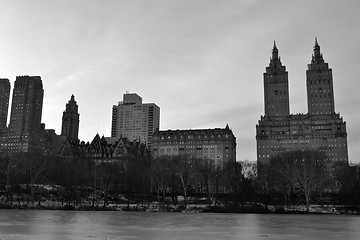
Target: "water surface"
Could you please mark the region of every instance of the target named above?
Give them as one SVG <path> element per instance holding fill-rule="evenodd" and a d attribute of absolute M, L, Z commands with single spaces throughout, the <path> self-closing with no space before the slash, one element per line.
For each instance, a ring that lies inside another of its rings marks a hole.
<path fill-rule="evenodd" d="M 304 240 L 319 239 L 341 239 L 345 240 L 360 239 L 360 217 L 343 215 L 284 215 L 262 214 L 223 214 L 201 213 L 159 213 L 137 212 L 106 212 L 84 211 L 57 211 L 35 210 L 0 210 L 0 240 L 27 239 L 58 239 L 64 240 L 83 239 L 90 240 L 100 239 L 105 240 L 116 239 L 145 239 L 149 240 L 204 239 L 210 240 L 227 239 L 261 239 L 265 240 L 278 239 Z"/>

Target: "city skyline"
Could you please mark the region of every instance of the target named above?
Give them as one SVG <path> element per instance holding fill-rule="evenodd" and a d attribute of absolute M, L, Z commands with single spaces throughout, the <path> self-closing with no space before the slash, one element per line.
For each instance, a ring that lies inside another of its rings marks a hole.
<path fill-rule="evenodd" d="M 306 68 L 310 62 L 315 37 L 317 37 L 326 61 L 333 70 L 335 102 L 335 109 L 347 122 L 349 162 L 360 162 L 358 146 L 360 142 L 360 113 L 356 110 L 360 102 L 357 65 L 359 53 L 357 46 L 359 32 L 351 26 L 360 19 L 357 13 L 360 8 L 360 4 L 351 0 L 347 4 L 325 1 L 306 1 L 295 3 L 280 1 L 276 4 L 264 1 L 230 1 L 225 3 L 214 1 L 152 1 L 151 4 L 144 1 L 110 1 L 100 4 L 93 1 L 66 1 L 50 3 L 43 1 L 13 1 L 2 5 L 7 10 L 1 17 L 0 29 L 3 34 L 0 44 L 0 78 L 9 78 L 12 89 L 16 76 L 23 75 L 41 76 L 44 86 L 44 101 L 42 122 L 60 134 L 61 130 L 61 118 L 66 102 L 73 93 L 79 105 L 80 122 L 79 139 L 90 142 L 95 134 L 110 136 L 112 105 L 119 101 L 126 91 L 137 93 L 149 102 L 154 102 L 161 108 L 160 129 L 202 129 L 223 127 L 228 123 L 237 139 L 237 160 L 256 160 L 255 126 L 260 115 L 264 115 L 263 102 L 263 73 L 268 65 L 274 39 L 277 45 L 281 59 L 289 74 L 290 113 L 306 113 Z"/>

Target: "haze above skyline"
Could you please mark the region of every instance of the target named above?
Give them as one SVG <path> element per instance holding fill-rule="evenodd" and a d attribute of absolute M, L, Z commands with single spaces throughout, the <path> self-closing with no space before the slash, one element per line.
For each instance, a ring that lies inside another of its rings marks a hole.
<path fill-rule="evenodd" d="M 224 128 L 228 123 L 237 138 L 237 160 L 256 160 L 255 125 L 264 113 L 263 74 L 268 65 L 274 40 L 279 50 L 279 55 L 289 74 L 290 108 L 291 113 L 307 113 L 306 80 L 307 65 L 311 60 L 315 38 L 317 37 L 324 59 L 333 70 L 335 102 L 335 111 L 341 115 L 347 123 L 349 162 L 360 162 L 360 113 L 358 109 L 360 104 L 359 40 L 360 32 L 356 24 L 360 22 L 360 2 L 354 0 L 346 1 L 274 1 L 162 0 L 100 1 L 90 0 L 62 1 L 36 0 L 30 1 L 22 0 L 0 1 L 3 11 L 0 17 L 0 78 L 9 78 L 12 89 L 17 75 L 41 76 L 44 87 L 44 99 L 42 121 L 60 135 L 62 114 L 73 93 L 79 106 L 80 120 L 79 139 L 90 142 L 96 134 L 110 136 L 112 107 L 122 100 L 125 91 L 139 94 L 145 103 L 156 103 L 160 108 L 160 130 L 175 129 Z"/>

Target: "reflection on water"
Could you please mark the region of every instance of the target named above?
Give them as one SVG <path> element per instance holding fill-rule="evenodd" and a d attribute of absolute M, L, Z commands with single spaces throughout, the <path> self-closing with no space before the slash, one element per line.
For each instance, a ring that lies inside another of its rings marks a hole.
<path fill-rule="evenodd" d="M 212 240 L 217 239 L 296 239 L 324 239 L 328 240 L 335 239 L 349 240 L 354 239 L 360 239 L 360 218 L 356 216 L 330 215 L 282 215 L 260 214 L 237 214 L 171 213 L 123 212 L 80 212 L 74 211 L 0 210 L 0 240 L 21 239 L 59 239 L 63 240 L 84 239 L 90 240 L 100 239 L 104 240 L 111 239 L 145 239 L 149 240 L 202 239 Z"/>

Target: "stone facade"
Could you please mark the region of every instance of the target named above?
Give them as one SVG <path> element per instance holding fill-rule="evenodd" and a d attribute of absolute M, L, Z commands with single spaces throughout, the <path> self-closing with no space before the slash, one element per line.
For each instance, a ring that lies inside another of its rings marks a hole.
<path fill-rule="evenodd" d="M 236 161 L 236 139 L 232 131 L 227 125 L 225 128 L 186 130 L 173 130 L 161 131 L 157 130 L 153 135 L 152 154 L 153 157 L 186 155 L 195 158 L 210 159 L 216 164 L 221 165 L 229 161 Z"/>

